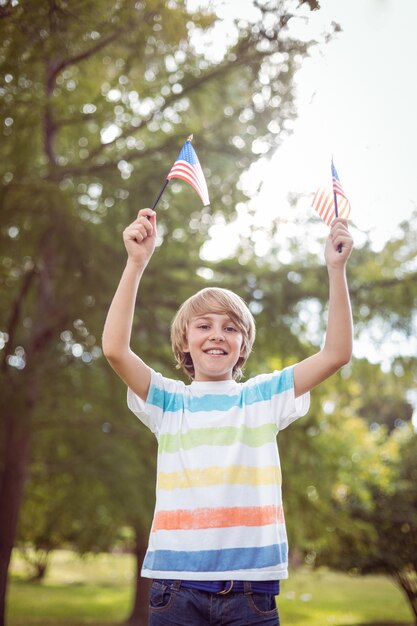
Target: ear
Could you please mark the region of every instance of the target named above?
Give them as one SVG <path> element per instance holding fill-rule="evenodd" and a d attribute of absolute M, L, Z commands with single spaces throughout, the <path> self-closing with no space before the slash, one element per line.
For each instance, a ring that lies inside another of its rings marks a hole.
<path fill-rule="evenodd" d="M 185 353 L 189 353 L 189 346 L 187 341 L 185 340 L 182 345 L 182 351 Z"/>

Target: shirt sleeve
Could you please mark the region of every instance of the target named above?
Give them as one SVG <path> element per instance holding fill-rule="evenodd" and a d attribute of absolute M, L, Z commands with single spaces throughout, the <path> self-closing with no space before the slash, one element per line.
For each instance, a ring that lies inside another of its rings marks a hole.
<path fill-rule="evenodd" d="M 282 430 L 288 426 L 297 419 L 305 415 L 309 409 L 310 403 L 310 393 L 308 392 L 296 398 L 295 399 L 294 380 L 294 367 L 292 366 L 280 371 L 274 371 L 270 377 L 270 395 L 271 407 L 276 425 L 278 430 Z"/>
<path fill-rule="evenodd" d="M 147 427 L 158 437 L 162 422 L 167 409 L 170 409 L 174 399 L 178 397 L 178 393 L 177 387 L 183 384 L 181 382 L 168 379 L 151 369 L 151 381 L 146 401 L 143 400 L 129 388 L 127 392 L 127 401 L 128 407 L 138 418 Z"/>

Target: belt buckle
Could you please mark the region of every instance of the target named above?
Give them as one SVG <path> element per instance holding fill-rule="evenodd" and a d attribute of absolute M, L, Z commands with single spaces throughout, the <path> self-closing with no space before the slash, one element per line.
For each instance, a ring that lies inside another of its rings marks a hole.
<path fill-rule="evenodd" d="M 229 582 L 229 587 L 217 593 L 217 595 L 225 595 L 232 591 L 234 583 L 234 581 L 232 580 L 227 582 Z"/>

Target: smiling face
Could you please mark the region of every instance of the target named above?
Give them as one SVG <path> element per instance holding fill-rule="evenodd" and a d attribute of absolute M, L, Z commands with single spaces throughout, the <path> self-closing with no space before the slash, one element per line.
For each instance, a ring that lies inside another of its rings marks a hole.
<path fill-rule="evenodd" d="M 187 339 L 182 351 L 189 354 L 193 362 L 195 374 L 194 381 L 212 381 L 229 380 L 233 378 L 233 370 L 240 357 L 242 356 L 243 336 L 237 324 L 226 314 L 207 313 L 202 315 L 192 317 L 188 326 Z"/>
<path fill-rule="evenodd" d="M 239 379 L 242 373 L 242 368 L 250 354 L 256 333 L 254 319 L 249 309 L 243 300 L 238 295 L 231 291 L 220 287 L 208 287 L 201 290 L 186 300 L 181 306 L 174 317 L 171 327 L 171 342 L 178 369 L 183 369 L 191 379 L 195 379 L 194 353 L 198 359 L 202 355 L 202 351 L 194 351 L 194 340 L 198 335 L 202 336 L 209 329 L 204 329 L 204 323 L 213 324 L 214 320 L 223 317 L 227 327 L 221 326 L 220 333 L 225 335 L 217 342 L 223 347 L 215 346 L 215 350 L 222 350 L 226 352 L 224 345 L 230 343 L 234 333 L 237 331 L 240 336 L 241 347 L 233 366 L 232 378 Z M 216 354 L 212 351 L 210 352 L 211 358 L 217 356 L 217 366 L 227 360 L 226 356 L 232 361 L 234 357 L 227 349 L 228 354 Z M 203 322 L 198 333 L 195 325 L 198 321 Z M 211 370 L 207 374 L 209 380 L 213 380 Z M 226 367 L 226 376 L 228 377 L 228 371 Z M 228 327 L 233 326 L 235 331 Z"/>

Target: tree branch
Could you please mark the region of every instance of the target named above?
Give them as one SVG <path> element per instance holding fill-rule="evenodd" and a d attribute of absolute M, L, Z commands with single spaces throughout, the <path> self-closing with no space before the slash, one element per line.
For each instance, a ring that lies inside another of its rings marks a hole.
<path fill-rule="evenodd" d="M 119 28 L 90 48 L 68 58 L 48 62 L 46 73 L 46 93 L 47 99 L 45 107 L 44 120 L 44 147 L 47 158 L 50 163 L 56 164 L 56 158 L 53 143 L 59 124 L 55 122 L 52 112 L 51 99 L 58 74 L 65 68 L 69 66 L 86 60 L 111 43 L 119 36 L 123 29 Z"/>
<path fill-rule="evenodd" d="M 65 68 L 83 61 L 89 58 L 103 48 L 112 43 L 125 29 L 119 28 L 110 35 L 101 40 L 95 45 L 90 48 L 71 57 L 57 61 L 53 64 L 51 64 L 50 72 L 48 74 L 48 79 L 47 83 L 48 91 L 53 89 L 57 75 Z"/>
<path fill-rule="evenodd" d="M 351 293 L 355 293 L 357 294 L 363 292 L 367 293 L 371 290 L 377 288 L 381 288 L 385 289 L 389 288 L 398 287 L 404 288 L 404 283 L 414 284 L 412 283 L 417 283 L 417 273 L 412 273 L 401 278 L 400 282 L 398 278 L 393 278 L 382 280 L 374 280 L 366 283 L 362 283 L 356 288 L 351 288 Z"/>

